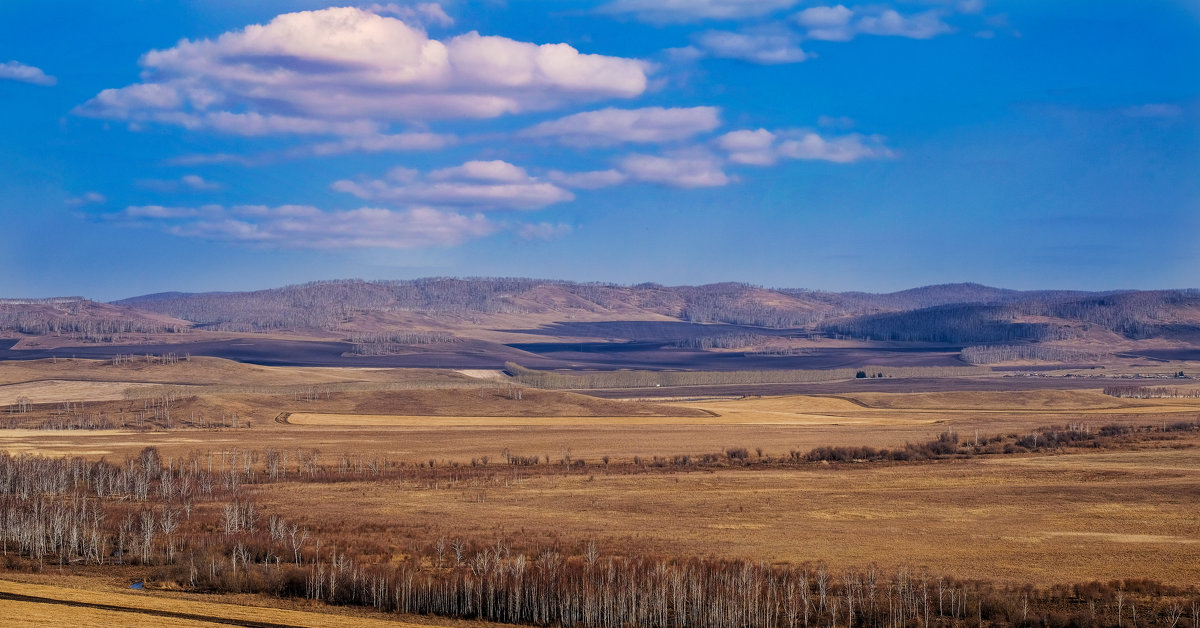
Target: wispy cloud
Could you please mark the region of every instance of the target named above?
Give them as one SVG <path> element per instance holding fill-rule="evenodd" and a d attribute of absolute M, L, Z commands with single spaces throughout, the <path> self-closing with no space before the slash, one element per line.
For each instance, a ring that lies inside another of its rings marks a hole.
<path fill-rule="evenodd" d="M 300 205 L 265 206 L 243 205 L 230 207 L 208 205 L 197 207 L 132 206 L 110 218 L 161 228 L 177 236 L 238 243 L 275 248 L 301 249 L 386 248 L 407 248 L 456 245 L 493 234 L 503 227 L 481 214 L 465 214 L 426 208 L 395 210 L 369 207 L 343 211 L 325 211 L 312 206 Z"/>
<path fill-rule="evenodd" d="M 705 20 L 731 20 L 763 16 L 790 8 L 797 4 L 799 0 L 616 0 L 601 7 L 600 12 L 614 14 L 630 14 L 642 20 L 655 23 L 681 23 Z"/>
<path fill-rule="evenodd" d="M 52 86 L 57 84 L 57 78 L 47 74 L 39 68 L 14 61 L 8 62 L 0 63 L 0 79 L 6 79 L 19 81 L 42 86 Z"/>
<path fill-rule="evenodd" d="M 332 189 L 351 194 L 359 198 L 376 202 L 415 203 L 443 206 L 469 207 L 480 210 L 527 210 L 540 209 L 550 205 L 574 200 L 574 194 L 552 183 L 531 176 L 522 168 L 501 160 L 488 161 L 470 161 L 456 167 L 436 170 L 426 174 L 403 168 L 394 169 L 383 179 L 339 180 L 332 185 Z"/>
<path fill-rule="evenodd" d="M 783 159 L 826 161 L 838 163 L 852 163 L 863 160 L 889 158 L 894 156 L 894 152 L 885 146 L 881 137 L 852 134 L 835 137 L 825 137 L 810 131 L 789 131 L 773 132 L 765 129 L 732 131 L 718 138 L 716 144 L 727 153 L 730 161 L 737 164 L 764 166 L 771 165 Z"/>
<path fill-rule="evenodd" d="M 624 143 L 658 143 L 684 140 L 713 130 L 720 126 L 720 111 L 715 107 L 668 108 L 656 107 L 630 110 L 612 108 L 575 114 L 539 124 L 520 133 L 526 137 L 551 139 L 564 144 L 583 147 L 598 146 L 609 146 Z"/>
<path fill-rule="evenodd" d="M 868 8 L 862 9 L 851 9 L 841 4 L 832 6 L 818 6 L 806 8 L 793 16 L 793 20 L 805 30 L 805 37 L 809 39 L 832 41 L 848 41 L 861 34 L 902 37 L 916 39 L 926 39 L 953 32 L 953 28 L 943 20 L 944 15 L 942 11 L 934 9 L 910 15 L 904 15 L 893 9 Z"/>
<path fill-rule="evenodd" d="M 800 48 L 799 37 L 792 33 L 777 29 L 762 32 L 705 31 L 696 37 L 696 48 L 706 56 L 739 60 L 766 65 L 784 64 L 802 62 L 808 58 L 808 54 Z"/>
<path fill-rule="evenodd" d="M 662 155 L 632 154 L 620 160 L 620 169 L 633 181 L 661 184 L 684 188 L 717 187 L 729 184 L 733 179 L 724 172 L 722 161 L 715 156 L 704 152 L 696 151 Z"/>
<path fill-rule="evenodd" d="M 96 191 L 90 191 L 77 196 L 66 198 L 66 204 L 72 206 L 80 206 L 105 203 L 107 200 L 106 196 Z"/>
<path fill-rule="evenodd" d="M 647 89 L 647 63 L 634 59 L 583 53 L 566 44 L 536 44 L 470 32 L 443 41 L 429 37 L 420 26 L 364 9 L 346 7 L 284 14 L 263 25 L 254 25 L 210 39 L 185 40 L 170 49 L 150 51 L 141 58 L 144 81 L 121 88 L 105 90 L 75 110 L 80 115 L 111 119 L 179 125 L 191 129 L 250 136 L 273 134 L 319 134 L 364 137 L 385 133 L 387 125 L 398 121 L 493 117 L 522 112 L 554 109 L 572 103 L 639 96 Z"/>
<path fill-rule="evenodd" d="M 557 170 L 552 170 L 547 174 L 547 178 L 566 187 L 582 189 L 598 189 L 622 184 L 629 180 L 629 175 L 619 170 L 613 169 L 579 172 L 565 172 Z"/>
<path fill-rule="evenodd" d="M 443 27 L 453 26 L 454 20 L 439 3 L 429 2 L 423 2 L 414 4 L 380 3 L 374 3 L 360 7 L 364 10 L 380 15 L 389 15 L 400 19 L 410 24 L 433 25 Z"/>
<path fill-rule="evenodd" d="M 136 182 L 139 187 L 152 190 L 171 193 L 184 191 L 197 192 L 207 192 L 220 190 L 224 188 L 222 184 L 206 180 L 198 174 L 188 174 L 176 179 L 143 179 Z"/>

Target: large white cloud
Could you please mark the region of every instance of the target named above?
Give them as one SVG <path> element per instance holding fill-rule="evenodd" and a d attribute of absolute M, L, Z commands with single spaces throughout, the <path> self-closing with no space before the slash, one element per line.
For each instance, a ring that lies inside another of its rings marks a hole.
<path fill-rule="evenodd" d="M 502 226 L 477 213 L 470 215 L 421 207 L 403 210 L 394 210 L 369 207 L 345 211 L 324 211 L 312 206 L 286 205 L 275 207 L 244 205 L 229 207 L 209 205 L 198 207 L 132 206 L 111 218 L 158 226 L 175 235 L 218 241 L 226 241 L 278 248 L 309 249 L 332 249 L 365 247 L 400 248 L 435 246 L 452 246 L 496 233 Z"/>
<path fill-rule="evenodd" d="M 416 171 L 402 168 L 394 169 L 383 179 L 340 180 L 333 183 L 333 189 L 375 202 L 414 203 L 442 206 L 463 206 L 483 210 L 525 210 L 540 209 L 553 204 L 574 200 L 573 193 L 554 184 L 529 175 L 524 169 L 504 161 L 469 161 L 460 166 L 433 171 L 424 175 Z"/>
<path fill-rule="evenodd" d="M 548 138 L 572 146 L 608 146 L 624 143 L 657 143 L 683 140 L 716 129 L 720 124 L 720 112 L 717 107 L 672 108 L 652 107 L 631 110 L 611 108 L 575 114 L 539 124 L 523 132 L 523 137 Z"/>
<path fill-rule="evenodd" d="M 652 22 L 690 22 L 709 19 L 738 19 L 761 16 L 789 8 L 797 4 L 798 0 L 615 0 L 601 8 L 602 12 L 611 13 L 632 14 L 641 19 Z"/>
<path fill-rule="evenodd" d="M 52 86 L 57 83 L 57 79 L 53 76 L 47 75 L 42 69 L 14 61 L 0 63 L 0 79 L 9 79 L 44 86 Z"/>
<path fill-rule="evenodd" d="M 773 164 L 782 159 L 825 161 L 839 163 L 851 163 L 863 160 L 889 158 L 895 155 L 883 142 L 882 137 L 852 134 L 835 137 L 824 137 L 817 133 L 809 131 L 793 131 L 773 132 L 765 129 L 732 131 L 718 138 L 716 144 L 727 153 L 730 161 L 739 164 L 764 166 Z"/>
<path fill-rule="evenodd" d="M 369 135 L 380 133 L 380 126 L 401 121 L 456 118 L 486 118 L 521 112 L 552 109 L 570 103 L 639 96 L 647 87 L 647 65 L 639 60 L 581 53 L 568 44 L 535 44 L 470 32 L 441 42 L 402 20 L 355 8 L 332 8 L 279 15 L 265 25 L 254 25 L 210 39 L 182 41 L 172 48 L 152 51 L 142 56 L 143 81 L 123 88 L 105 90 L 76 109 L 79 114 L 105 118 L 174 124 L 235 134 L 302 133 Z"/>

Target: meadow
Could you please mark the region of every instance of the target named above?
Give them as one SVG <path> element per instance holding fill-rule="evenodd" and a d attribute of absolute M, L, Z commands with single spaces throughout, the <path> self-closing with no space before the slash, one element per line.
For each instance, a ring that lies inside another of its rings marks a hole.
<path fill-rule="evenodd" d="M 56 573 L 110 592 L 136 578 L 147 584 L 139 599 L 170 605 L 177 625 L 201 625 L 219 614 L 180 594 L 243 605 L 306 605 L 304 613 L 370 607 L 388 614 L 331 619 L 429 621 L 426 615 L 540 624 L 729 625 L 831 625 L 910 622 L 1044 624 L 1090 617 L 1098 625 L 1130 624 L 1126 603 L 1141 604 L 1141 623 L 1195 622 L 1200 574 L 1200 398 L 1134 398 L 1091 389 L 890 393 L 869 391 L 758 397 L 615 400 L 519 385 L 494 372 L 263 367 L 199 358 L 175 362 L 58 360 L 0 364 L 0 446 L 12 471 L 3 486 L 7 587 Z M 56 499 L 85 504 L 77 538 L 48 525 L 42 539 L 10 514 L 43 512 Z M 41 507 L 19 488 L 23 472 L 67 457 L 61 477 Z M 639 605 L 602 609 L 599 571 L 645 596 Z M 117 621 L 123 611 L 96 604 L 70 608 L 83 621 Z M 275 616 L 253 609 L 255 620 L 278 625 L 319 625 L 315 618 Z M 654 592 L 692 579 L 707 585 L 670 600 Z M 0 595 L 0 606 L 22 612 L 51 603 Z M 723 600 L 741 590 L 748 597 L 705 616 L 703 600 Z M 942 609 L 929 610 L 936 582 Z M 648 604 L 673 609 L 660 616 L 644 609 Z M 89 500 L 104 516 L 88 520 Z M 883 599 L 903 610 L 884 612 Z"/>

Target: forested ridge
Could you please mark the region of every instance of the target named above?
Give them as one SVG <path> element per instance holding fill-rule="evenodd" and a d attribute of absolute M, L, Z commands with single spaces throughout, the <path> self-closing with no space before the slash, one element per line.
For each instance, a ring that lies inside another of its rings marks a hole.
<path fill-rule="evenodd" d="M 636 338 L 699 345 L 694 336 L 712 337 L 711 347 L 728 345 L 724 330 L 747 337 L 790 332 L 886 341 L 998 346 L 1074 339 L 1099 329 L 1133 340 L 1162 336 L 1186 340 L 1200 336 L 1200 290 L 1101 292 L 1008 290 L 967 283 L 931 286 L 883 294 L 767 288 L 744 283 L 724 283 L 695 286 L 627 285 L 513 278 L 428 278 L 397 281 L 334 280 L 247 292 L 159 293 L 104 304 L 80 298 L 0 300 L 0 332 L 28 335 L 67 335 L 91 342 L 113 341 L 131 333 L 169 333 L 191 329 L 236 332 L 267 332 L 283 330 L 324 330 L 352 335 L 377 334 L 381 339 L 431 331 L 405 328 L 405 315 L 423 316 L 435 336 L 439 322 L 491 325 L 494 317 L 536 315 L 542 320 L 654 321 L 684 323 L 704 324 L 711 332 L 656 338 Z M 613 340 L 630 339 L 614 326 Z"/>
<path fill-rule="evenodd" d="M 975 284 L 946 284 L 883 294 L 764 288 L 742 283 L 725 283 L 696 286 L 623 285 L 510 278 L 431 278 L 401 281 L 325 281 L 254 292 L 146 295 L 116 303 L 181 318 L 205 326 L 235 331 L 254 331 L 300 327 L 333 328 L 355 312 L 409 312 L 461 316 L 583 311 L 612 315 L 614 320 L 644 320 L 652 316 L 665 316 L 688 322 L 733 324 L 769 328 L 814 328 L 825 332 L 883 340 L 970 343 L 996 343 L 1066 339 L 1079 332 L 1080 325 L 1096 325 L 1130 338 L 1145 338 L 1172 324 L 1200 325 L 1200 292 L 1193 290 L 1106 292 L 1004 290 Z M 1071 323 L 1027 322 L 1032 317 L 1059 319 Z"/>
<path fill-rule="evenodd" d="M 0 331 L 33 336 L 66 336 L 86 342 L 109 342 L 116 341 L 129 334 L 152 334 L 175 333 L 187 330 L 191 326 L 189 322 L 112 305 L 99 303 L 80 297 L 61 297 L 41 299 L 0 299 Z"/>

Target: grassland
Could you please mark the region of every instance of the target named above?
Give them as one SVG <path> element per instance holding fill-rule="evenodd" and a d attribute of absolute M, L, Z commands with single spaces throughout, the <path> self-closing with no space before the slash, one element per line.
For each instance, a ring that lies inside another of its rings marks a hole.
<path fill-rule="evenodd" d="M 354 483 L 272 486 L 261 493 L 264 505 L 290 519 L 340 521 L 341 504 L 354 504 L 355 526 L 380 533 L 401 547 L 442 537 L 523 539 L 524 544 L 548 546 L 594 541 L 604 550 L 652 556 L 697 555 L 791 563 L 824 562 L 836 571 L 877 563 L 888 570 L 904 566 L 965 579 L 986 577 L 1008 584 L 1029 583 L 1039 585 L 1136 577 L 1191 584 L 1200 578 L 1200 528 L 1195 505 L 1200 502 L 1200 450 L 1153 450 L 941 463 L 760 471 L 729 470 L 688 473 L 608 474 L 602 471 L 563 477 L 501 474 L 493 482 L 449 483 L 443 486 Z"/>
<path fill-rule="evenodd" d="M 1131 399 L 1106 396 L 1098 390 L 876 392 L 676 401 L 615 401 L 569 393 L 515 387 L 493 373 L 272 368 L 201 359 L 189 363 L 123 366 L 94 362 L 0 363 L 0 396 L 18 391 L 36 404 L 32 412 L 0 415 L 10 426 L 65 412 L 120 413 L 151 407 L 170 394 L 173 429 L 156 417 L 136 429 L 52 430 L 22 428 L 0 430 L 0 451 L 123 461 L 152 445 L 169 461 L 187 460 L 225 474 L 226 454 L 258 469 L 244 489 L 261 509 L 344 547 L 368 547 L 371 557 L 420 562 L 439 539 L 465 539 L 475 550 L 499 542 L 534 555 L 544 547 L 579 557 L 590 542 L 612 556 L 746 560 L 771 564 L 823 564 L 836 574 L 871 565 L 1014 587 L 1146 578 L 1185 588 L 1200 585 L 1200 433 L 1184 431 L 1087 450 L 1065 449 L 915 462 L 774 464 L 790 453 L 828 445 L 896 447 L 952 433 L 964 441 L 996 434 L 1035 434 L 1049 426 L 1164 425 L 1200 416 L 1200 399 Z M 241 611 L 185 598 L 123 593 L 70 593 L 122 607 L 178 609 L 179 616 L 152 616 L 116 609 L 2 598 L 12 583 L 0 583 L 0 608 L 31 618 L 51 617 L 83 623 L 202 622 Z M 267 450 L 314 457 L 328 472 L 278 482 L 261 476 Z M 738 447 L 747 450 L 747 459 L 705 466 L 655 464 L 655 457 L 720 455 Z M 382 462 L 392 473 L 386 480 L 332 471 L 349 458 Z M 276 615 L 258 609 L 249 612 L 260 622 L 318 626 L 318 618 Z M 239 427 L 198 427 L 192 416 L 240 415 Z M 533 467 L 502 464 L 509 456 L 539 460 Z M 62 591 L 22 594 L 69 599 Z"/>
<path fill-rule="evenodd" d="M 412 621 L 397 620 L 394 616 L 343 609 L 339 613 L 322 604 L 315 610 L 283 609 L 266 604 L 279 602 L 252 596 L 221 596 L 222 602 L 209 601 L 195 595 L 134 592 L 100 578 L 60 577 L 51 579 L 23 576 L 21 580 L 0 579 L 0 616 L 4 616 L 4 625 L 13 627 L 62 625 L 152 627 L 203 627 L 235 625 L 245 626 L 330 628 L 349 625 L 384 628 L 426 628 L 430 626 L 455 626 L 467 623 L 414 617 Z M 482 622 L 470 622 L 470 626 L 484 626 Z M 55 581 L 53 585 L 31 580 Z"/>

